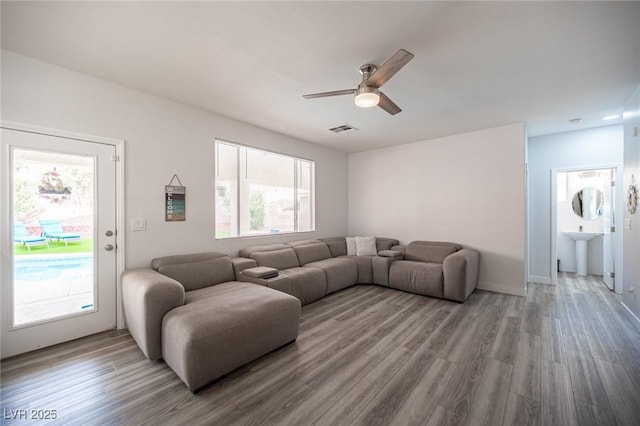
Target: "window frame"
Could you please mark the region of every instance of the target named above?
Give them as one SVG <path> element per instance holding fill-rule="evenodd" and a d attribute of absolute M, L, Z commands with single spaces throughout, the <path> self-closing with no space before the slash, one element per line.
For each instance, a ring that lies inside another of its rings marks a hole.
<path fill-rule="evenodd" d="M 214 168 L 214 239 L 219 240 L 225 240 L 243 238 L 250 238 L 315 232 L 315 161 L 307 158 L 296 156 L 223 139 L 214 138 L 214 155 L 215 159 Z M 247 185 L 246 179 L 243 179 L 243 175 L 248 175 L 249 171 L 247 161 L 244 162 L 244 171 L 242 171 L 241 158 L 243 148 L 245 150 L 250 150 L 278 156 L 293 160 L 293 204 L 294 208 L 293 221 L 293 231 L 266 232 L 243 234 L 241 221 L 242 209 L 249 210 L 251 204 L 242 206 L 240 196 L 242 185 Z M 235 199 L 230 201 L 235 204 L 235 219 L 232 215 L 231 225 L 235 222 L 235 229 L 231 231 L 231 236 L 218 237 L 217 220 L 217 213 L 218 195 L 217 191 L 220 166 L 219 143 L 236 148 L 236 157 L 235 161 L 236 173 L 236 186 Z M 300 230 L 299 216 L 300 214 L 299 191 L 301 163 L 306 163 L 310 165 L 309 188 L 310 200 L 309 221 L 310 229 Z"/>

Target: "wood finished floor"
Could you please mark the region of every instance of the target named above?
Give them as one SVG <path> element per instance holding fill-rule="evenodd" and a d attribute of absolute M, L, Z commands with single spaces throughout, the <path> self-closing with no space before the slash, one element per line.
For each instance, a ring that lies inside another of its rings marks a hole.
<path fill-rule="evenodd" d="M 2 424 L 25 424 L 29 421 L 7 419 L 13 409 L 57 410 L 57 424 L 150 424 L 274 424 L 327 425 L 358 424 L 587 425 L 640 425 L 640 327 L 620 304 L 620 299 L 592 277 L 561 274 L 559 286 L 531 284 L 526 298 L 476 291 L 466 303 L 458 304 L 373 286 L 355 286 L 303 308 L 300 335 L 296 343 L 289 345 L 234 372 L 193 395 L 164 363 L 147 361 L 126 331 L 113 331 L 6 360 L 1 363 Z"/>

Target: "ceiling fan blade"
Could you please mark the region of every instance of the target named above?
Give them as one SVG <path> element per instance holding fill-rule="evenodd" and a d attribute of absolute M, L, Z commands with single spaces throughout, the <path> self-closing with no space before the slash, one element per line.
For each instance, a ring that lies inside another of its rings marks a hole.
<path fill-rule="evenodd" d="M 400 49 L 371 75 L 366 81 L 366 84 L 371 87 L 379 88 L 384 84 L 403 67 L 411 60 L 414 58 L 415 55 L 403 49 Z"/>
<path fill-rule="evenodd" d="M 378 106 L 387 112 L 392 115 L 394 115 L 402 111 L 402 109 L 395 104 L 391 99 L 384 94 L 385 93 L 379 92 L 380 100 L 378 104 Z"/>
<path fill-rule="evenodd" d="M 356 89 L 349 89 L 345 90 L 342 90 L 327 92 L 303 95 L 303 98 L 308 99 L 336 96 L 345 95 L 353 95 Z"/>

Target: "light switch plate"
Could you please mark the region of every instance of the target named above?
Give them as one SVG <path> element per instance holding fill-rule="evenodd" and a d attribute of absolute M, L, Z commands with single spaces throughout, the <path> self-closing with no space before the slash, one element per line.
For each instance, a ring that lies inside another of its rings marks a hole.
<path fill-rule="evenodd" d="M 626 230 L 630 230 L 631 228 L 631 218 L 624 218 L 624 227 Z"/>
<path fill-rule="evenodd" d="M 146 219 L 133 219 L 131 222 L 131 230 L 134 231 L 146 231 Z"/>

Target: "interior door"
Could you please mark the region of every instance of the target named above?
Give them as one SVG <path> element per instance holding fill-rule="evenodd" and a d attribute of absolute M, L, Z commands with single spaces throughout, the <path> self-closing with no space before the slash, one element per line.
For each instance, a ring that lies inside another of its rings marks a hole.
<path fill-rule="evenodd" d="M 70 340 L 116 327 L 116 293 L 117 271 L 116 246 L 116 147 L 112 145 L 39 133 L 2 128 L 2 237 L 2 358 Z"/>
<path fill-rule="evenodd" d="M 615 282 L 615 213 L 614 207 L 615 199 L 615 169 L 611 169 L 609 174 L 605 175 L 603 193 L 604 193 L 603 212 L 603 280 L 605 284 L 610 290 L 614 290 Z"/>

